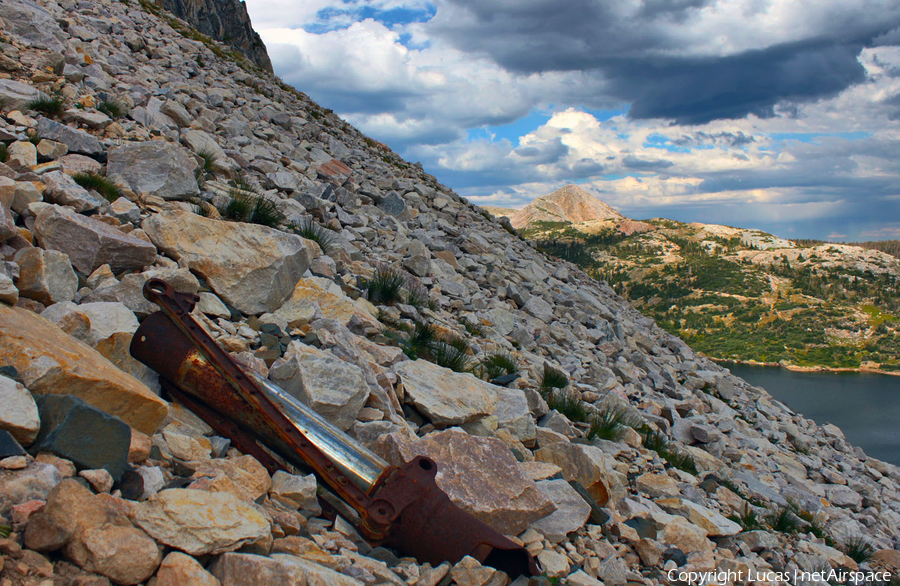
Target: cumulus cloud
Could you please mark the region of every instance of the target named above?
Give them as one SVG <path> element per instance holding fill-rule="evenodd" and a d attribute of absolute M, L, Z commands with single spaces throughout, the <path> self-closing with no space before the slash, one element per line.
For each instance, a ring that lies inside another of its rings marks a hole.
<path fill-rule="evenodd" d="M 900 6 L 893 0 L 625 0 L 621 2 L 533 0 L 307 0 L 248 0 L 249 11 L 269 50 L 277 74 L 350 122 L 412 160 L 423 161 L 427 170 L 477 203 L 517 207 L 566 183 L 577 182 L 633 217 L 667 216 L 691 221 L 752 222 L 787 235 L 892 234 L 885 220 L 900 215 Z"/>

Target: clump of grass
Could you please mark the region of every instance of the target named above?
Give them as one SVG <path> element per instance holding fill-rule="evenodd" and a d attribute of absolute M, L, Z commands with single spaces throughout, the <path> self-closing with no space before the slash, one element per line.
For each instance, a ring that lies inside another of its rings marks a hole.
<path fill-rule="evenodd" d="M 8 146 L 4 143 L 0 143 L 0 163 L 4 163 L 9 159 Z"/>
<path fill-rule="evenodd" d="M 399 271 L 390 267 L 382 267 L 377 269 L 373 277 L 365 283 L 366 291 L 366 298 L 371 302 L 375 304 L 386 305 L 393 305 L 400 302 L 403 298 L 403 290 L 406 283 L 406 279 L 403 274 Z"/>
<path fill-rule="evenodd" d="M 202 164 L 197 171 L 198 178 L 207 174 L 215 174 L 219 169 L 219 157 L 212 149 L 204 148 L 197 151 L 195 154 L 202 159 Z"/>
<path fill-rule="evenodd" d="M 731 520 L 739 524 L 743 531 L 750 531 L 758 529 L 761 527 L 761 522 L 755 510 L 750 507 L 749 503 L 744 503 L 743 511 L 739 514 L 733 514 L 728 517 Z"/>
<path fill-rule="evenodd" d="M 644 447 L 655 452 L 670 465 L 675 468 L 694 475 L 697 474 L 696 464 L 690 455 L 677 449 L 671 445 L 668 439 L 663 433 L 645 426 L 644 428 L 638 431 L 642 436 L 642 442 Z"/>
<path fill-rule="evenodd" d="M 550 409 L 555 410 L 564 415 L 570 420 L 574 422 L 583 422 L 587 420 L 588 416 L 588 411 L 583 402 L 575 398 L 568 392 L 562 389 L 550 389 L 543 395 Z"/>
<path fill-rule="evenodd" d="M 791 534 L 797 533 L 800 529 L 800 523 L 798 518 L 790 506 L 786 507 L 781 507 L 775 511 L 768 517 L 767 522 L 772 530 L 782 533 Z"/>
<path fill-rule="evenodd" d="M 5 525 L 0 525 L 0 537 L 7 538 L 11 535 L 12 531 L 12 527 Z"/>
<path fill-rule="evenodd" d="M 223 218 L 237 221 L 257 224 L 269 227 L 276 227 L 286 219 L 285 215 L 280 211 L 275 203 L 258 194 L 250 196 L 235 192 L 227 204 L 219 208 L 219 213 Z"/>
<path fill-rule="evenodd" d="M 114 201 L 120 197 L 120 191 L 117 185 L 109 178 L 94 172 L 81 172 L 72 176 L 75 182 L 82 187 L 89 190 L 94 190 L 110 202 Z"/>
<path fill-rule="evenodd" d="M 26 109 L 38 112 L 50 118 L 57 118 L 65 111 L 65 102 L 62 96 L 57 95 L 49 96 L 43 94 L 25 104 Z"/>
<path fill-rule="evenodd" d="M 865 538 L 860 536 L 849 539 L 844 544 L 842 549 L 846 555 L 858 563 L 863 563 L 871 559 L 876 550 Z"/>
<path fill-rule="evenodd" d="M 539 382 L 539 388 L 544 390 L 555 389 L 563 389 L 567 387 L 569 383 L 568 379 L 563 372 L 551 366 L 545 364 Z"/>
<path fill-rule="evenodd" d="M 616 441 L 622 437 L 622 435 L 629 423 L 629 418 L 627 412 L 619 406 L 609 405 L 591 417 L 589 421 L 590 427 L 587 436 L 588 440 L 596 438 L 611 441 Z"/>
<path fill-rule="evenodd" d="M 311 240 L 317 243 L 324 253 L 328 254 L 336 238 L 336 234 L 332 231 L 319 224 L 310 218 L 304 218 L 299 225 L 294 228 L 294 232 L 301 237 Z"/>
<path fill-rule="evenodd" d="M 410 358 L 415 359 L 421 354 L 425 353 L 430 346 L 437 340 L 437 330 L 434 325 L 424 321 L 416 321 L 412 331 L 403 346 L 404 351 Z"/>
<path fill-rule="evenodd" d="M 248 192 L 257 193 L 257 189 L 249 182 L 243 174 L 241 174 L 235 178 L 230 181 L 231 185 L 235 188 L 239 190 Z"/>
<path fill-rule="evenodd" d="M 115 100 L 104 100 L 97 105 L 97 110 L 105 114 L 109 117 L 115 119 L 121 118 L 125 116 L 125 107 L 119 102 Z"/>
<path fill-rule="evenodd" d="M 469 372 L 472 368 L 471 360 L 462 345 L 458 344 L 459 338 L 449 338 L 436 341 L 429 345 L 427 353 L 430 361 L 442 367 L 447 368 L 456 372 Z"/>
<path fill-rule="evenodd" d="M 496 353 L 488 355 L 482 359 L 479 365 L 480 375 L 482 379 L 490 381 L 501 376 L 517 374 L 519 370 L 517 359 L 512 354 L 506 353 Z"/>

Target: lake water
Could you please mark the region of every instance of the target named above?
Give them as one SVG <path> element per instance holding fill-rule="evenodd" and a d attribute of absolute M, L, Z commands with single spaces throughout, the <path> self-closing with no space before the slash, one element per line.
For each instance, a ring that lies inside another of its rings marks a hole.
<path fill-rule="evenodd" d="M 841 429 L 850 443 L 860 447 L 869 455 L 886 462 L 900 465 L 900 377 L 866 373 L 838 373 L 796 372 L 782 368 L 723 363 L 734 374 L 754 385 L 764 388 L 774 397 L 795 411 L 820 424 L 833 423 Z"/>

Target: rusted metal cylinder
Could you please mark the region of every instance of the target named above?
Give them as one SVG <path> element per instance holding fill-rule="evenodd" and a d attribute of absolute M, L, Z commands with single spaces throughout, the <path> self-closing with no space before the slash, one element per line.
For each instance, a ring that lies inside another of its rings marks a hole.
<path fill-rule="evenodd" d="M 195 398 L 213 407 L 215 411 L 257 435 L 274 451 L 291 464 L 303 466 L 307 464 L 295 451 L 283 445 L 281 441 L 271 433 L 272 428 L 253 411 L 228 382 L 184 335 L 161 311 L 146 318 L 134 335 L 131 347 L 132 356 L 156 371 L 164 378 Z M 244 370 L 310 442 L 327 456 L 338 470 L 364 492 L 369 492 L 389 465 L 382 459 L 359 445 L 343 432 L 285 391 L 249 370 Z"/>

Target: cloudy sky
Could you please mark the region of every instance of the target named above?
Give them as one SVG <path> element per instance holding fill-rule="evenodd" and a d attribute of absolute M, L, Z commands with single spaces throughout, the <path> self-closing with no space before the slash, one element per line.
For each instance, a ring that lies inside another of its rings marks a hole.
<path fill-rule="evenodd" d="M 518 207 L 567 183 L 576 183 L 633 218 L 661 217 L 761 228 L 786 237 L 815 237 L 841 240 L 900 238 L 900 1 L 885 0 L 246 0 L 253 23 L 266 43 L 277 74 L 372 137 L 387 144 L 477 204 Z"/>

